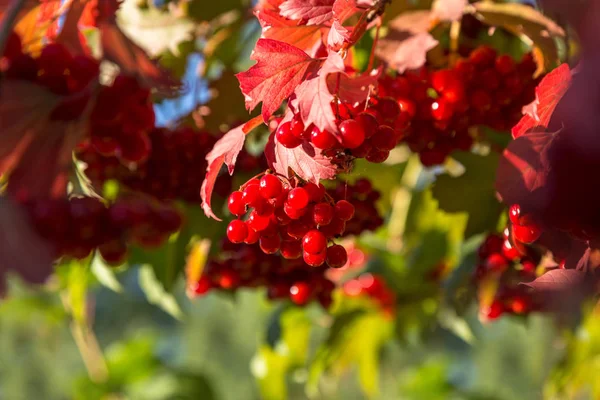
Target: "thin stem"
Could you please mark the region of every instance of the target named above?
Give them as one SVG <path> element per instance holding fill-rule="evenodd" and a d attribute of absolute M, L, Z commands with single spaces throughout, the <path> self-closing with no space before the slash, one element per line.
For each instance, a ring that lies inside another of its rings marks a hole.
<path fill-rule="evenodd" d="M 2 21 L 0 28 L 0 54 L 3 54 L 6 42 L 15 24 L 17 17 L 24 5 L 27 0 L 13 0 L 10 5 Z"/>
<path fill-rule="evenodd" d="M 375 49 L 378 43 L 379 38 L 380 34 L 381 23 L 377 23 L 376 31 L 374 41 L 371 49 L 368 66 L 367 71 L 373 70 L 373 66 L 375 57 Z"/>
<path fill-rule="evenodd" d="M 461 28 L 461 24 L 460 20 L 452 21 L 450 28 L 450 47 L 449 66 L 453 66 L 458 59 L 459 41 Z"/>

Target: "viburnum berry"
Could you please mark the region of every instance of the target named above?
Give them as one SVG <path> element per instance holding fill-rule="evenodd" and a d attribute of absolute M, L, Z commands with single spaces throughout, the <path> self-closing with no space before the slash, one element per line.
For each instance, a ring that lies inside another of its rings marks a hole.
<path fill-rule="evenodd" d="M 303 252 L 302 247 L 302 242 L 299 240 L 285 240 L 281 242 L 280 251 L 281 255 L 286 259 L 297 259 L 301 257 Z"/>
<path fill-rule="evenodd" d="M 537 224 L 531 224 L 525 225 L 513 225 L 513 232 L 515 239 L 523 243 L 529 244 L 534 242 L 541 236 L 542 230 Z"/>
<path fill-rule="evenodd" d="M 243 193 L 239 191 L 235 191 L 230 194 L 228 201 L 228 209 L 233 215 L 240 216 L 246 213 L 246 204 L 243 198 Z"/>
<path fill-rule="evenodd" d="M 342 245 L 336 244 L 327 248 L 327 263 L 330 267 L 335 268 L 341 268 L 347 263 L 348 259 L 348 255 L 346 249 Z"/>
<path fill-rule="evenodd" d="M 292 208 L 298 210 L 305 208 L 308 204 L 310 199 L 309 200 L 309 195 L 305 189 L 301 187 L 297 187 L 289 191 L 286 203 Z"/>
<path fill-rule="evenodd" d="M 495 300 L 494 300 L 490 306 L 484 311 L 484 314 L 487 319 L 492 320 L 496 319 L 502 315 L 505 311 L 505 307 L 502 303 L 501 301 Z"/>
<path fill-rule="evenodd" d="M 389 151 L 393 149 L 397 145 L 396 134 L 394 130 L 391 127 L 383 125 L 385 126 L 380 126 L 370 139 L 370 144 L 378 150 L 383 151 Z"/>
<path fill-rule="evenodd" d="M 443 98 L 439 98 L 431 104 L 431 114 L 434 119 L 440 121 L 445 121 L 450 119 L 453 115 L 454 111 L 452 105 L 448 101 Z"/>
<path fill-rule="evenodd" d="M 353 205 L 346 200 L 340 200 L 334 205 L 335 213 L 336 217 L 337 217 L 343 221 L 349 221 L 354 215 L 355 209 Z"/>
<path fill-rule="evenodd" d="M 309 300 L 311 295 L 311 288 L 309 284 L 305 282 L 297 282 L 291 286 L 289 291 L 290 295 L 290 299 L 297 305 L 302 305 L 306 304 Z"/>
<path fill-rule="evenodd" d="M 260 238 L 260 233 L 251 228 L 248 223 L 246 223 L 248 231 L 248 233 L 245 239 L 244 238 L 244 243 L 249 244 L 253 244 L 258 242 Z"/>
<path fill-rule="evenodd" d="M 266 174 L 261 178 L 259 186 L 260 190 L 260 194 L 267 200 L 276 198 L 280 195 L 283 189 L 283 186 L 281 182 L 278 177 L 272 174 Z"/>
<path fill-rule="evenodd" d="M 324 248 L 321 252 L 317 253 L 310 253 L 306 251 L 303 252 L 303 259 L 305 263 L 312 267 L 318 267 L 324 264 L 326 260 L 327 254 L 326 250 Z"/>
<path fill-rule="evenodd" d="M 276 234 L 272 236 L 261 236 L 259 243 L 261 249 L 264 253 L 269 254 L 273 254 L 279 251 L 281 243 L 281 239 L 279 235 Z"/>
<path fill-rule="evenodd" d="M 243 194 L 242 198 L 245 204 L 251 207 L 258 207 L 265 201 L 261 194 L 259 183 L 258 181 L 247 185 L 243 190 Z"/>
<path fill-rule="evenodd" d="M 322 199 L 326 192 L 326 191 L 323 185 L 321 184 L 318 185 L 312 182 L 308 182 L 303 186 L 304 190 L 308 193 L 310 201 L 317 202 L 318 202 Z"/>
<path fill-rule="evenodd" d="M 264 231 L 268 227 L 270 222 L 270 217 L 261 215 L 254 210 L 250 214 L 247 221 L 248 227 L 258 232 Z"/>
<path fill-rule="evenodd" d="M 234 243 L 242 243 L 247 238 L 248 232 L 248 227 L 243 221 L 239 220 L 234 220 L 230 222 L 227 228 L 227 236 L 230 241 Z"/>
<path fill-rule="evenodd" d="M 486 260 L 485 265 L 487 269 L 495 271 L 500 272 L 504 271 L 509 265 L 507 259 L 503 255 L 498 253 L 494 253 L 489 256 Z"/>
<path fill-rule="evenodd" d="M 314 222 L 318 225 L 326 225 L 330 223 L 333 218 L 334 214 L 334 210 L 332 206 L 327 203 L 323 202 L 315 205 L 313 209 L 313 218 Z"/>
<path fill-rule="evenodd" d="M 126 244 L 122 240 L 118 239 L 114 239 L 110 241 L 102 244 L 97 248 L 100 254 L 107 264 L 112 265 L 119 265 L 123 263 L 127 258 L 128 248 Z"/>
<path fill-rule="evenodd" d="M 206 293 L 211 289 L 212 285 L 210 278 L 206 275 L 202 275 L 196 283 L 192 288 L 193 290 L 196 295 L 202 295 Z"/>
<path fill-rule="evenodd" d="M 355 119 L 363 128 L 366 138 L 369 138 L 375 134 L 380 125 L 377 120 L 373 115 L 363 112 L 362 111 Z M 400 106 L 398 104 L 399 110 L 400 113 Z"/>
<path fill-rule="evenodd" d="M 296 136 L 292 133 L 291 124 L 290 120 L 280 125 L 277 130 L 275 135 L 278 142 L 282 144 L 285 148 L 293 148 L 297 147 L 302 143 L 302 139 Z"/>
<path fill-rule="evenodd" d="M 507 55 L 501 55 L 495 59 L 495 69 L 502 75 L 507 75 L 513 72 L 516 68 L 516 64 L 514 60 L 511 56 Z"/>
<path fill-rule="evenodd" d="M 342 145 L 347 148 L 352 149 L 358 147 L 364 142 L 366 135 L 363 127 L 357 120 L 349 119 L 344 121 L 339 125 L 339 129 L 342 142 Z"/>
<path fill-rule="evenodd" d="M 520 224 L 520 218 L 521 210 L 519 205 L 518 204 L 514 204 L 510 206 L 509 211 L 509 219 L 513 225 L 518 225 Z"/>
<path fill-rule="evenodd" d="M 319 149 L 326 150 L 330 149 L 336 146 L 338 142 L 334 135 L 330 132 L 326 130 L 321 130 L 316 127 L 314 127 L 311 132 L 311 141 L 314 146 Z"/>
<path fill-rule="evenodd" d="M 326 250 L 327 244 L 327 239 L 325 235 L 321 232 L 317 230 L 311 230 L 305 234 L 302 240 L 302 245 L 304 252 L 311 254 L 317 254 L 321 253 Z"/>

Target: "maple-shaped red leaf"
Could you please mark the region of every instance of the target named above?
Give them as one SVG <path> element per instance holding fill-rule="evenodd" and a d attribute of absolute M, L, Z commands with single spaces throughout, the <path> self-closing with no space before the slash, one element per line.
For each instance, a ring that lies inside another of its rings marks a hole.
<path fill-rule="evenodd" d="M 285 0 L 279 7 L 281 15 L 289 19 L 306 21 L 305 25 L 320 25 L 330 23 L 333 17 L 333 7 L 335 0 Z"/>
<path fill-rule="evenodd" d="M 371 73 L 366 72 L 362 74 L 354 75 L 350 75 L 345 72 L 340 72 L 332 73 L 327 76 L 327 84 L 330 92 L 337 95 L 340 100 L 351 104 L 360 103 L 366 100 L 371 92 L 371 88 L 375 86 L 380 75 L 383 69 L 379 68 L 370 72 Z"/>
<path fill-rule="evenodd" d="M 324 156 L 320 150 L 315 148 L 310 143 L 306 142 L 302 145 L 292 149 L 286 148 L 277 141 L 274 134 L 271 135 L 265 149 L 265 156 L 270 168 L 279 173 L 287 177 L 291 177 L 290 170 L 303 179 L 317 184 L 322 179 L 334 179 L 337 173 L 337 167 L 333 165 L 329 159 Z"/>
<path fill-rule="evenodd" d="M 246 136 L 244 129 L 246 124 L 242 124 L 228 132 L 216 142 L 212 150 L 207 154 L 206 158 L 208 165 L 205 178 L 202 184 L 201 189 L 202 208 L 207 216 L 215 219 L 221 221 L 213 212 L 211 206 L 211 199 L 216 180 L 223 164 L 227 165 L 229 174 L 232 175 L 234 171 L 235 165 L 238 155 L 243 148 Z"/>
<path fill-rule="evenodd" d="M 87 120 L 83 118 L 71 121 L 57 121 L 50 118 L 52 112 L 59 103 L 60 98 L 38 85 L 22 81 L 3 81 L 0 97 L 0 174 L 9 174 L 8 192 L 20 198 L 39 197 L 60 197 L 65 195 L 68 175 L 72 164 L 72 152 L 77 144 L 87 133 Z"/>
<path fill-rule="evenodd" d="M 435 0 L 431 8 L 432 12 L 432 16 L 441 20 L 448 21 L 457 21 L 461 19 L 463 15 L 465 8 L 468 4 L 468 0 Z"/>
<path fill-rule="evenodd" d="M 25 281 L 29 283 L 40 284 L 45 282 L 52 272 L 53 268 L 52 254 L 48 245 L 33 229 L 25 211 L 8 197 L 0 197 L 0 239 L 0 295 L 4 295 L 6 288 L 6 276 L 8 272 L 16 273 Z"/>
<path fill-rule="evenodd" d="M 254 109 L 262 101 L 262 115 L 265 122 L 277 110 L 283 101 L 291 95 L 296 87 L 302 82 L 304 78 L 320 61 L 312 58 L 302 50 L 283 42 L 270 39 L 259 39 L 251 58 L 258 62 L 247 71 L 236 75 L 240 83 L 240 87 L 246 99 L 246 107 L 250 110 Z"/>
<path fill-rule="evenodd" d="M 267 10 L 256 10 L 255 15 L 258 19 L 262 27 L 262 38 L 275 40 L 287 43 L 302 50 L 312 57 L 314 57 L 321 46 L 323 41 L 323 32 L 329 29 L 318 25 L 297 25 L 297 21 L 289 20 L 275 12 Z"/>
<path fill-rule="evenodd" d="M 336 0 L 333 6 L 333 15 L 339 22 L 343 23 L 355 14 L 364 12 L 374 5 L 374 1 L 370 0 Z"/>
<path fill-rule="evenodd" d="M 511 133 L 515 139 L 527 132 L 537 128 L 546 128 L 558 103 L 569 87 L 571 83 L 572 77 L 571 71 L 568 64 L 562 64 L 544 77 L 536 89 L 536 99 L 530 104 L 522 108 L 524 115 L 517 125 L 513 126 Z"/>
<path fill-rule="evenodd" d="M 301 83 L 295 91 L 297 102 L 297 106 L 305 126 L 313 124 L 321 130 L 326 130 L 336 134 L 338 130 L 336 122 L 336 118 L 332 108 L 333 95 L 329 90 L 326 77 L 330 74 L 344 71 L 344 62 L 340 55 L 331 51 L 328 57 L 316 76 Z"/>
<path fill-rule="evenodd" d="M 556 133 L 540 132 L 532 132 L 521 136 L 510 143 L 499 160 L 496 179 L 496 189 L 502 201 L 508 204 L 519 204 L 527 209 L 534 208 L 540 209 L 545 205 L 541 203 L 549 201 L 544 194 L 546 187 L 547 179 L 550 168 L 548 158 L 548 151 L 555 138 Z"/>
<path fill-rule="evenodd" d="M 439 44 L 428 32 L 432 23 L 430 11 L 415 11 L 402 14 L 391 22 L 390 22 L 388 35 L 380 39 L 375 50 L 375 54 L 393 68 L 402 73 L 407 70 L 418 68 L 425 64 L 427 52 Z"/>

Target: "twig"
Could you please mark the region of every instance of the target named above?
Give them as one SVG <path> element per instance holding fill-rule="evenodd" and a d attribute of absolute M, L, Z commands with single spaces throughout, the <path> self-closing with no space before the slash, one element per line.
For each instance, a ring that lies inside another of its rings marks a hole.
<path fill-rule="evenodd" d="M 372 10 L 368 13 L 367 17 L 367 21 L 368 23 L 372 22 L 375 18 L 383 14 L 387 5 L 391 3 L 392 0 L 376 0 Z"/>
<path fill-rule="evenodd" d="M 13 0 L 10 5 L 3 19 L 0 28 L 0 54 L 3 54 L 6 42 L 8 37 L 12 30 L 18 15 L 27 0 Z"/>

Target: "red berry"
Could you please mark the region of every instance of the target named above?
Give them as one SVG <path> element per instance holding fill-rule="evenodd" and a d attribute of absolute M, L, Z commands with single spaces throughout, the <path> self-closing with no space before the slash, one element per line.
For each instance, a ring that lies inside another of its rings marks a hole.
<path fill-rule="evenodd" d="M 272 199 L 278 197 L 281 193 L 283 189 L 283 186 L 281 182 L 278 177 L 272 174 L 266 174 L 261 178 L 259 186 L 260 192 L 263 198 L 268 199 Z"/>
<path fill-rule="evenodd" d="M 285 240 L 281 242 L 280 252 L 282 256 L 286 259 L 299 259 L 302 255 L 302 242 L 298 240 Z"/>
<path fill-rule="evenodd" d="M 349 119 L 342 122 L 339 127 L 342 144 L 345 148 L 355 148 L 359 146 L 364 142 L 365 138 L 365 133 L 364 129 L 360 123 L 352 119 Z"/>
<path fill-rule="evenodd" d="M 483 67 L 492 66 L 496 58 L 496 54 L 497 54 L 495 50 L 487 46 L 481 46 L 473 51 L 470 55 L 468 59 L 478 67 Z"/>
<path fill-rule="evenodd" d="M 232 215 L 240 216 L 246 213 L 246 205 L 243 199 L 243 193 L 239 191 L 235 191 L 230 194 L 228 201 L 228 209 Z"/>
<path fill-rule="evenodd" d="M 298 187 L 291 190 L 288 195 L 286 202 L 289 206 L 297 210 L 303 209 L 308 205 L 309 201 L 309 194 L 303 187 Z"/>
<path fill-rule="evenodd" d="M 259 206 L 264 203 L 264 199 L 261 194 L 260 189 L 259 182 L 247 185 L 243 190 L 243 194 L 242 199 L 245 204 L 251 207 L 255 208 Z"/>
<path fill-rule="evenodd" d="M 317 230 L 312 230 L 307 232 L 303 238 L 302 241 L 303 250 L 310 254 L 316 254 L 321 253 L 326 250 L 327 244 L 327 239 L 325 235 L 321 232 Z"/>
<path fill-rule="evenodd" d="M 138 132 L 137 134 L 125 135 L 120 138 L 120 147 L 117 153 L 120 159 L 126 162 L 133 163 L 140 163 L 146 160 L 150 153 L 151 149 L 151 143 L 147 135 L 142 132 Z"/>
<path fill-rule="evenodd" d="M 279 249 L 281 244 L 281 239 L 279 235 L 272 236 L 261 236 L 259 243 L 259 245 L 262 251 L 267 254 L 272 254 L 276 253 Z"/>
<path fill-rule="evenodd" d="M 279 126 L 275 134 L 277 141 L 287 148 L 294 148 L 299 146 L 302 142 L 302 140 L 293 134 L 291 130 L 291 123 L 292 122 L 288 121 Z"/>
<path fill-rule="evenodd" d="M 305 282 L 298 282 L 290 287 L 290 298 L 295 304 L 300 305 L 305 305 L 309 300 L 311 296 L 311 288 L 309 284 Z"/>
<path fill-rule="evenodd" d="M 392 121 L 396 119 L 399 115 L 401 111 L 400 107 L 395 99 L 389 97 L 384 98 L 380 99 L 376 107 L 380 114 L 382 118 L 386 121 Z"/>
<path fill-rule="evenodd" d="M 531 304 L 529 299 L 523 295 L 516 295 L 510 302 L 510 307 L 512 311 L 516 314 L 521 314 L 525 313 L 531 309 Z"/>
<path fill-rule="evenodd" d="M 465 81 L 470 81 L 473 76 L 475 72 L 475 66 L 468 60 L 462 59 L 457 61 L 454 68 L 460 75 L 464 82 Z"/>
<path fill-rule="evenodd" d="M 493 320 L 498 318 L 499 317 L 504 313 L 505 309 L 504 305 L 500 301 L 496 300 L 494 300 L 490 306 L 486 309 L 484 314 L 488 319 Z"/>
<path fill-rule="evenodd" d="M 498 253 L 494 253 L 489 256 L 485 261 L 485 265 L 488 270 L 493 271 L 501 272 L 505 270 L 509 265 L 507 259 L 503 255 Z"/>
<path fill-rule="evenodd" d="M 309 227 L 305 222 L 301 221 L 292 221 L 287 227 L 287 232 L 290 237 L 294 238 L 299 240 L 303 238 L 310 229 L 310 225 Z"/>
<path fill-rule="evenodd" d="M 345 222 L 336 215 L 328 225 L 320 226 L 319 230 L 328 237 L 336 237 L 344 233 L 346 227 Z"/>
<path fill-rule="evenodd" d="M 240 279 L 239 274 L 235 271 L 229 268 L 224 268 L 219 272 L 217 282 L 220 287 L 224 289 L 232 289 L 236 288 L 239 284 Z"/>
<path fill-rule="evenodd" d="M 516 69 L 516 65 L 514 60 L 511 56 L 507 55 L 502 55 L 497 57 L 495 61 L 495 67 L 496 71 L 502 75 L 507 75 L 511 73 Z"/>
<path fill-rule="evenodd" d="M 521 224 L 520 223 L 520 212 L 521 214 L 520 206 L 517 204 L 513 204 L 509 209 L 509 218 L 512 224 L 517 225 Z"/>
<path fill-rule="evenodd" d="M 439 98 L 431 104 L 431 114 L 434 119 L 440 121 L 446 121 L 452 118 L 453 114 L 454 114 L 454 110 L 451 104 L 443 98 Z"/>
<path fill-rule="evenodd" d="M 382 125 L 377 130 L 375 134 L 370 138 L 370 142 L 372 146 L 381 151 L 389 151 L 393 149 L 397 144 L 396 133 L 392 128 L 388 126 Z"/>
<path fill-rule="evenodd" d="M 247 238 L 248 234 L 248 228 L 245 222 L 240 220 L 234 220 L 229 223 L 227 230 L 227 236 L 229 240 L 233 243 L 242 243 Z"/>
<path fill-rule="evenodd" d="M 286 202 L 284 206 L 284 211 L 287 216 L 292 220 L 296 220 L 300 218 L 304 215 L 306 211 L 306 207 L 304 208 L 300 208 L 300 209 L 293 207 L 288 203 Z"/>
<path fill-rule="evenodd" d="M 348 257 L 346 249 L 340 245 L 336 244 L 331 246 L 327 250 L 327 263 L 330 267 L 335 268 L 340 268 L 344 266 L 348 261 Z"/>
<path fill-rule="evenodd" d="M 471 95 L 470 100 L 470 105 L 478 111 L 482 112 L 487 111 L 491 108 L 493 99 L 486 91 L 480 89 L 476 89 Z"/>
<path fill-rule="evenodd" d="M 315 127 L 311 130 L 311 141 L 314 146 L 319 149 L 326 150 L 330 149 L 336 146 L 338 142 L 334 135 L 330 132 L 326 130 L 322 131 Z"/>
<path fill-rule="evenodd" d="M 326 260 L 326 256 L 327 254 L 325 248 L 322 252 L 314 254 L 309 253 L 305 251 L 303 253 L 303 259 L 305 263 L 312 267 L 318 267 L 324 264 Z"/>
<path fill-rule="evenodd" d="M 368 161 L 372 163 L 383 163 L 389 156 L 389 151 L 385 151 L 376 149 L 371 149 L 365 158 Z"/>
<path fill-rule="evenodd" d="M 292 134 L 298 138 L 303 139 L 305 134 L 305 127 L 300 115 L 301 114 L 296 114 L 292 120 L 291 119 L 290 131 Z"/>
<path fill-rule="evenodd" d="M 324 196 L 326 191 L 325 190 L 324 186 L 321 184 L 317 185 L 311 182 L 309 182 L 303 186 L 304 190 L 308 193 L 310 201 L 315 202 L 319 202 Z"/>
<path fill-rule="evenodd" d="M 206 293 L 211 289 L 212 285 L 210 277 L 206 275 L 202 275 L 198 281 L 193 287 L 194 294 L 198 295 L 202 295 Z"/>
<path fill-rule="evenodd" d="M 523 243 L 529 244 L 535 242 L 540 236 L 542 232 L 541 228 L 536 224 L 529 224 L 527 225 L 513 225 L 513 232 L 515 239 Z"/>
<path fill-rule="evenodd" d="M 100 254 L 107 264 L 112 265 L 119 265 L 123 263 L 127 257 L 128 249 L 126 244 L 122 240 L 116 239 L 112 240 L 102 244 L 98 248 Z"/>
<path fill-rule="evenodd" d="M 255 244 L 260 238 L 260 233 L 251 228 L 247 222 L 247 226 L 248 232 L 247 236 L 244 241 L 244 243 L 249 244 Z"/>
<path fill-rule="evenodd" d="M 248 223 L 248 227 L 258 232 L 263 232 L 269 225 L 271 219 L 267 216 L 263 216 L 258 213 L 255 210 L 250 213 L 247 223 Z"/>
<path fill-rule="evenodd" d="M 351 220 L 354 215 L 355 207 L 351 203 L 346 200 L 339 200 L 335 205 L 335 213 L 336 217 L 337 217 L 343 221 L 347 221 Z"/>
<path fill-rule="evenodd" d="M 449 89 L 453 88 L 457 86 L 461 86 L 460 78 L 456 72 L 452 70 L 447 69 L 444 69 L 433 72 L 431 75 L 431 84 L 434 89 L 440 94 L 444 92 Z"/>
<path fill-rule="evenodd" d="M 379 124 L 377 120 L 373 115 L 363 112 L 358 115 L 355 120 L 361 124 L 365 133 L 365 137 L 368 138 L 372 136 L 378 130 Z M 400 108 L 398 111 L 400 112 Z"/>
<path fill-rule="evenodd" d="M 503 256 L 507 259 L 511 261 L 513 261 L 521 257 L 521 254 L 517 248 L 512 246 L 512 245 L 509 240 L 505 240 L 503 241 L 502 252 Z"/>
<path fill-rule="evenodd" d="M 414 102 L 411 100 L 407 98 L 400 98 L 402 99 L 398 99 L 398 103 L 401 109 L 402 113 L 406 113 L 411 117 L 409 118 L 414 118 L 417 112 L 417 108 Z"/>
<path fill-rule="evenodd" d="M 323 202 L 315 205 L 313 209 L 313 219 L 315 224 L 320 225 L 326 225 L 330 223 L 334 215 L 334 211 L 332 206 L 327 203 Z"/>

